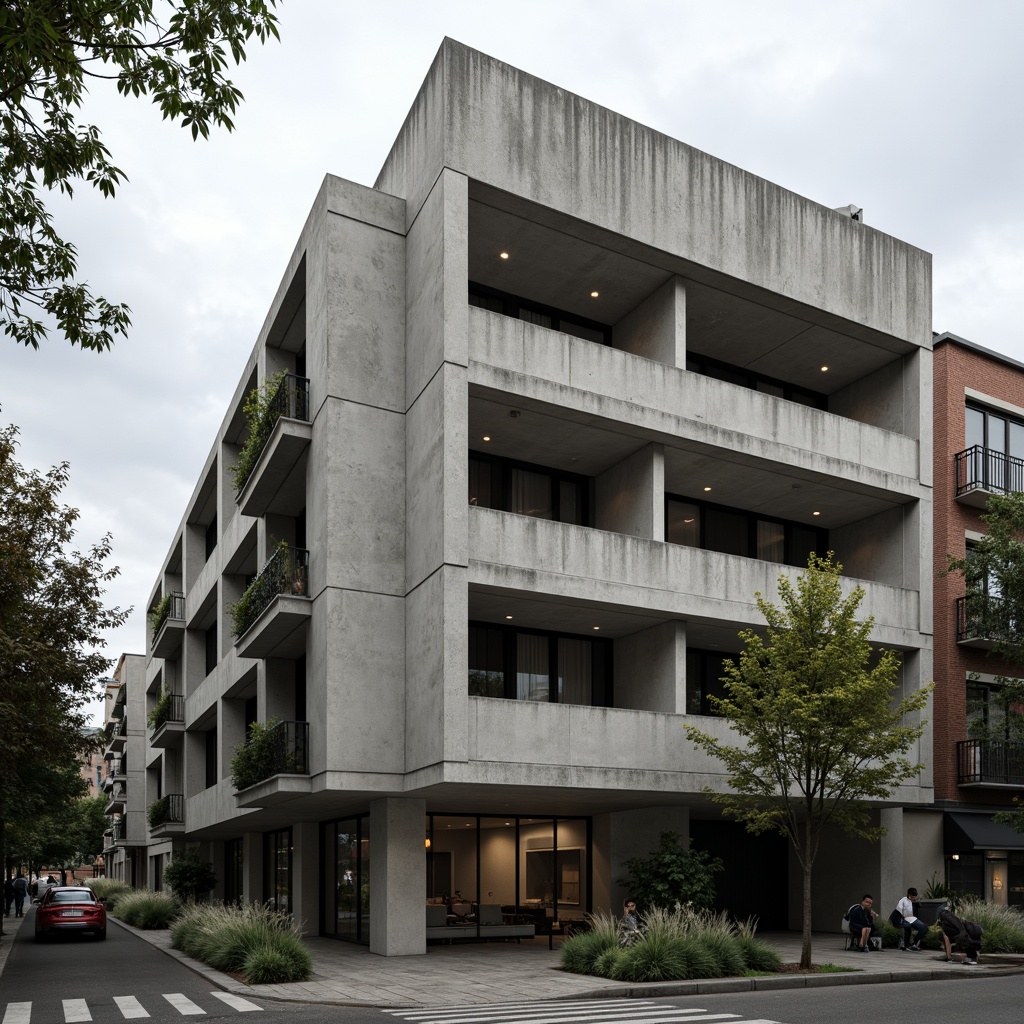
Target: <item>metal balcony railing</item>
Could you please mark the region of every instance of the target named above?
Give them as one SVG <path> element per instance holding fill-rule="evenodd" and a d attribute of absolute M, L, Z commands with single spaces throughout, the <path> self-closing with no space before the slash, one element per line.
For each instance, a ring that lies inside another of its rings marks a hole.
<path fill-rule="evenodd" d="M 151 830 L 155 829 L 168 824 L 182 824 L 184 820 L 184 799 L 183 794 L 168 794 L 152 803 L 148 810 L 148 821 Z"/>
<path fill-rule="evenodd" d="M 159 602 L 155 609 L 152 618 L 152 639 L 156 638 L 167 619 L 185 619 L 185 596 L 179 592 L 172 592 Z"/>
<path fill-rule="evenodd" d="M 233 609 L 234 636 L 241 637 L 278 595 L 308 596 L 308 572 L 309 550 L 281 545 L 274 553 L 255 579 L 249 586 Z"/>
<path fill-rule="evenodd" d="M 975 445 L 954 455 L 956 488 L 956 496 L 975 490 L 999 493 L 1024 492 L 1024 459 L 986 448 L 980 445 Z"/>
<path fill-rule="evenodd" d="M 113 821 L 112 828 L 112 837 L 114 842 L 126 840 L 127 836 L 126 824 L 123 820 Z"/>
<path fill-rule="evenodd" d="M 279 774 L 308 774 L 309 723 L 305 721 L 282 721 L 275 724 L 273 728 L 264 733 L 252 736 L 246 743 L 245 768 L 238 772 L 237 781 L 240 790 L 259 783 Z"/>
<path fill-rule="evenodd" d="M 152 722 L 152 728 L 154 732 L 168 723 L 184 723 L 184 696 L 179 694 L 165 694 L 159 699 L 154 711 Z"/>
<path fill-rule="evenodd" d="M 271 429 L 278 419 L 283 417 L 305 421 L 309 421 L 309 379 L 292 374 L 286 374 L 270 398 L 264 419 L 269 420 Z"/>
<path fill-rule="evenodd" d="M 961 643 L 973 640 L 995 640 L 1006 634 L 1013 624 L 1007 621 L 1004 614 L 1006 607 L 1001 599 L 982 594 L 956 598 L 956 632 L 957 642 Z"/>
<path fill-rule="evenodd" d="M 1024 786 L 1024 742 L 1005 740 L 976 740 L 957 741 L 957 764 L 958 784 Z"/>
<path fill-rule="evenodd" d="M 106 774 L 106 778 L 111 779 L 116 776 L 124 774 L 122 771 L 123 758 L 116 757 L 110 759 L 108 762 L 108 769 Z"/>

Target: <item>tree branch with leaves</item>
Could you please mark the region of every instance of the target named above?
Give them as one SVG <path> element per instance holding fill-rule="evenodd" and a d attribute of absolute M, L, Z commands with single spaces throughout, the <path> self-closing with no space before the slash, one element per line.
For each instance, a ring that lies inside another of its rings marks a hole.
<path fill-rule="evenodd" d="M 919 714 L 927 704 L 930 685 L 900 696 L 900 660 L 893 651 L 875 652 L 870 643 L 873 619 L 858 621 L 857 614 L 865 593 L 859 585 L 843 597 L 840 564 L 811 554 L 806 570 L 793 582 L 785 575 L 778 578 L 778 606 L 757 593 L 757 604 L 768 625 L 764 636 L 750 629 L 739 634 L 744 647 L 737 661 L 724 662 L 725 697 L 712 699 L 715 710 L 728 720 L 737 742 L 728 742 L 692 726 L 685 726 L 687 738 L 723 763 L 730 792 L 708 792 L 708 796 L 755 834 L 773 830 L 787 836 L 803 869 L 803 941 L 801 967 L 811 967 L 811 887 L 813 866 L 825 828 L 835 826 L 850 835 L 876 841 L 885 830 L 871 824 L 869 801 L 891 798 L 892 790 L 924 767 L 906 756 L 926 727 Z"/>
<path fill-rule="evenodd" d="M 121 96 L 150 96 L 164 117 L 190 129 L 193 138 L 208 137 L 212 126 L 233 130 L 232 118 L 243 95 L 225 75 L 230 58 L 236 66 L 245 60 L 248 40 L 277 38 L 276 0 L 18 0 L 0 6 L 0 202 L 0 327 L 17 342 L 38 349 L 52 322 L 72 345 L 104 351 L 131 326 L 128 306 L 93 295 L 86 284 L 77 280 L 77 250 L 57 232 L 42 193 L 55 189 L 71 197 L 81 182 L 112 198 L 126 174 L 115 165 L 97 127 L 78 123 L 77 117 L 90 81 L 112 80 Z"/>

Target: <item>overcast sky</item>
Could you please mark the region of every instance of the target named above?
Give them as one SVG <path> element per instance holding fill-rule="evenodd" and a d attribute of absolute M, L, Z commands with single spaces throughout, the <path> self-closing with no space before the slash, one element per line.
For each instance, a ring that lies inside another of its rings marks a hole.
<path fill-rule="evenodd" d="M 40 469 L 68 459 L 73 477 L 64 499 L 81 510 L 79 541 L 85 546 L 110 530 L 122 575 L 109 592 L 111 603 L 136 608 L 127 625 L 110 636 L 108 654 L 144 651 L 145 603 L 320 182 L 328 172 L 371 186 L 445 34 L 830 207 L 857 203 L 868 223 L 934 255 L 934 326 L 1024 361 L 1024 235 L 1022 102 L 1024 98 L 1024 4 L 1016 0 L 837 0 L 822 2 L 519 0 L 515 3 L 283 0 L 280 43 L 250 47 L 248 62 L 231 75 L 247 97 L 232 132 L 195 144 L 187 131 L 162 122 L 155 107 L 95 88 L 82 117 L 100 127 L 116 162 L 131 178 L 113 201 L 79 188 L 73 202 L 56 205 L 59 228 L 78 246 L 83 276 L 99 294 L 132 306 L 134 330 L 108 354 L 83 353 L 54 336 L 36 353 L 0 338 L 0 421 L 21 427 L 21 462 Z"/>

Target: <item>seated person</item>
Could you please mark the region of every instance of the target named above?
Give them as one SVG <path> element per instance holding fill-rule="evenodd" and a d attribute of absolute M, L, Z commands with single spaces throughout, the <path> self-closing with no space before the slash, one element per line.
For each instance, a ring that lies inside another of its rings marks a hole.
<path fill-rule="evenodd" d="M 873 909 L 873 897 L 869 894 L 865 894 L 860 903 L 852 906 L 848 912 L 850 933 L 856 937 L 858 951 L 863 952 L 872 951 L 871 936 L 875 928 L 874 922 L 878 915 Z"/>
<path fill-rule="evenodd" d="M 922 920 L 914 914 L 914 901 L 919 897 L 916 889 L 912 887 L 907 890 L 907 895 L 900 900 L 895 910 L 902 918 L 902 925 L 895 925 L 905 931 L 900 943 L 901 948 L 917 951 L 921 948 L 920 944 L 928 929 Z M 911 930 L 914 934 L 912 943 L 907 942 Z"/>
<path fill-rule="evenodd" d="M 964 964 L 977 965 L 984 930 L 974 922 L 961 920 L 945 907 L 938 914 L 938 922 L 943 934 L 947 962 L 951 962 L 953 950 L 965 953 Z"/>

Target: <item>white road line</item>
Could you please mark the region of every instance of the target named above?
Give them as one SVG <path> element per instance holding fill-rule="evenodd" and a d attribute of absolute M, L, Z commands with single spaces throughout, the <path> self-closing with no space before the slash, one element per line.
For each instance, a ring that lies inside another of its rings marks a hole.
<path fill-rule="evenodd" d="M 384 1012 L 411 1020 L 444 1014 L 497 1012 L 507 1010 L 521 1010 L 566 1009 L 579 1007 L 586 1008 L 595 1006 L 618 1007 L 632 1006 L 639 1007 L 656 1005 L 653 1001 L 633 999 L 593 999 L 568 1002 L 564 1000 L 528 1000 L 504 1003 L 485 1003 L 465 1004 L 427 1009 L 421 1007 L 400 1009 L 385 1009 Z M 696 1009 L 692 1012 L 707 1012 Z"/>
<path fill-rule="evenodd" d="M 80 1024 L 80 1022 L 87 1022 L 92 1021 L 92 1016 L 89 1010 L 85 999 L 65 999 L 62 1000 L 66 1024 Z"/>
<path fill-rule="evenodd" d="M 205 1015 L 206 1011 L 180 993 L 163 994 L 163 996 L 176 1010 L 183 1015 Z"/>
<path fill-rule="evenodd" d="M 114 996 L 113 1000 L 120 1010 L 125 1019 L 131 1019 L 146 1018 L 151 1015 L 147 1012 L 135 996 Z"/>
<path fill-rule="evenodd" d="M 216 998 L 221 1000 L 231 1007 L 241 1012 L 256 1011 L 262 1011 L 263 1008 L 235 994 L 221 991 L 214 991 L 209 993 Z"/>
<path fill-rule="evenodd" d="M 32 1002 L 16 1002 L 14 1003 L 9 1003 L 3 1019 L 3 1024 L 30 1024 L 31 1014 Z"/>

